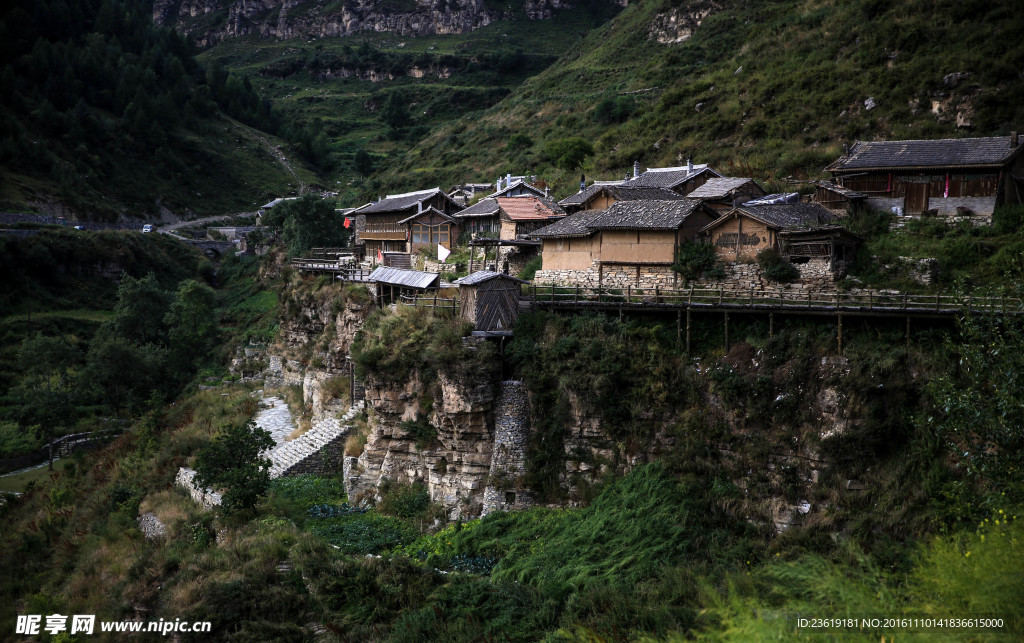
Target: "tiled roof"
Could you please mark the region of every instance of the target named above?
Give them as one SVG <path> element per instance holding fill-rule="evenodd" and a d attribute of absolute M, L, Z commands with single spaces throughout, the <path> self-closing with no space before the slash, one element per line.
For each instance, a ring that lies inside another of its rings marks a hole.
<path fill-rule="evenodd" d="M 679 228 L 685 220 L 700 204 L 698 200 L 684 198 L 671 200 L 618 201 L 588 223 L 589 228 L 597 230 L 608 229 L 671 230 Z"/>
<path fill-rule="evenodd" d="M 456 280 L 454 283 L 460 285 L 474 285 L 488 281 L 497 278 L 503 278 L 527 285 L 529 282 L 506 275 L 492 271 L 482 270 Z"/>
<path fill-rule="evenodd" d="M 497 214 L 499 209 L 496 199 L 488 197 L 454 214 L 457 218 L 473 216 L 489 216 Z"/>
<path fill-rule="evenodd" d="M 368 278 L 369 282 L 374 282 L 416 288 L 426 288 L 432 285 L 436 285 L 440 277 L 439 273 L 433 273 L 380 266 Z"/>
<path fill-rule="evenodd" d="M 582 191 L 559 202 L 562 206 L 582 205 L 596 195 L 604 191 L 619 201 L 632 200 L 672 200 L 685 198 L 669 189 L 662 188 L 642 187 L 615 185 L 601 185 L 593 184 Z"/>
<path fill-rule="evenodd" d="M 819 204 L 811 203 L 794 203 L 787 204 L 752 206 L 741 206 L 736 209 L 770 226 L 777 228 L 796 228 L 816 226 L 833 222 L 838 217 L 829 210 Z"/>
<path fill-rule="evenodd" d="M 532 184 L 521 179 L 519 179 L 514 181 L 508 186 L 489 195 L 491 197 L 498 197 L 516 188 L 521 186 L 525 189 L 534 193 L 539 196 L 544 195 L 544 190 Z"/>
<path fill-rule="evenodd" d="M 358 209 L 361 214 L 385 213 L 390 212 L 399 212 L 415 206 L 419 203 L 432 197 L 437 194 L 441 194 L 450 199 L 439 187 L 433 189 L 393 195 L 389 195 L 385 198 L 377 202 L 368 204 Z"/>
<path fill-rule="evenodd" d="M 851 170 L 978 166 L 1004 164 L 1020 151 L 1021 147 L 1012 148 L 1009 136 L 996 137 L 952 139 L 856 142 L 845 156 L 841 157 L 826 169 L 835 173 Z"/>
<path fill-rule="evenodd" d="M 455 218 L 431 206 L 421 212 L 418 212 L 398 222 L 398 224 L 403 224 L 411 222 L 420 217 L 425 215 L 432 214 L 439 216 L 450 222 L 455 222 Z"/>
<path fill-rule="evenodd" d="M 588 236 L 595 231 L 587 226 L 592 220 L 603 214 L 606 211 L 586 210 L 569 215 L 557 222 L 532 232 L 529 236 L 537 238 L 554 238 L 583 237 Z"/>
<path fill-rule="evenodd" d="M 719 177 L 710 179 L 701 186 L 690 192 L 687 196 L 691 198 L 700 198 L 707 199 L 722 198 L 730 195 L 730 192 L 744 185 L 749 182 L 755 182 L 750 178 Z"/>
<path fill-rule="evenodd" d="M 544 220 L 563 215 L 564 211 L 554 202 L 533 196 L 520 196 L 518 197 L 497 197 L 496 200 L 500 209 L 511 219 L 515 221 Z"/>
<path fill-rule="evenodd" d="M 690 170 L 687 166 L 668 168 L 650 168 L 636 178 L 629 181 L 625 186 L 632 187 L 645 187 L 672 188 L 704 172 L 709 172 L 717 176 L 721 175 L 705 165 L 695 165 Z"/>

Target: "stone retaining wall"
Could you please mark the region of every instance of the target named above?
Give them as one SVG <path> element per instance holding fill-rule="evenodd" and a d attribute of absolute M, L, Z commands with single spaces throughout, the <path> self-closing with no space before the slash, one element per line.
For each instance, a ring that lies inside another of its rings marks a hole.
<path fill-rule="evenodd" d="M 522 381 L 507 381 L 502 383 L 502 389 L 496 404 L 494 442 L 487 485 L 484 490 L 482 516 L 494 511 L 507 511 L 524 509 L 534 505 L 532 493 L 522 487 L 522 478 L 526 471 L 526 452 L 530 426 L 530 409 L 527 389 Z"/>
<path fill-rule="evenodd" d="M 176 476 L 175 481 L 176 486 L 182 487 L 187 491 L 192 499 L 197 503 L 208 509 L 218 506 L 222 503 L 222 495 L 214 491 L 200 487 L 196 484 L 194 479 L 197 473 L 195 470 L 181 466 Z"/>

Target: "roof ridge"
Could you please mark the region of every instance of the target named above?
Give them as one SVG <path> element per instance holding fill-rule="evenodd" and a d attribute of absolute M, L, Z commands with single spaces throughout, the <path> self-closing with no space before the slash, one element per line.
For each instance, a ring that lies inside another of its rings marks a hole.
<path fill-rule="evenodd" d="M 400 198 L 424 194 L 432 193 L 436 192 L 441 191 L 439 187 L 435 187 L 435 188 L 424 190 L 410 192 L 398 194 L 390 194 L 386 195 L 385 199 Z"/>
<path fill-rule="evenodd" d="M 865 143 L 899 143 L 922 142 L 942 142 L 947 141 L 988 140 L 1008 139 L 1009 135 L 1001 136 L 979 137 L 944 138 L 936 139 L 907 139 L 863 141 L 859 140 L 855 141 L 854 145 Z"/>

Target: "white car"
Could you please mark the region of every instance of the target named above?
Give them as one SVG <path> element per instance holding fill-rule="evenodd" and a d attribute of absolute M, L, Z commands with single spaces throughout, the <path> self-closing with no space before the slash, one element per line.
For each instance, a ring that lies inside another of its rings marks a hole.
<path fill-rule="evenodd" d="M 142 233 L 148 233 L 153 232 L 154 228 L 155 227 L 151 224 L 145 224 L 142 228 Z"/>

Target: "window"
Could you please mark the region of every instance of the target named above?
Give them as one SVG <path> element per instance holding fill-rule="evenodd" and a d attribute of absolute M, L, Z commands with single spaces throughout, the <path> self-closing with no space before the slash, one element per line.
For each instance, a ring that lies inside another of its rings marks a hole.
<path fill-rule="evenodd" d="M 412 229 L 412 243 L 436 244 L 440 243 L 447 246 L 450 245 L 450 225 L 445 223 L 432 226 L 425 224 L 413 224 Z"/>

